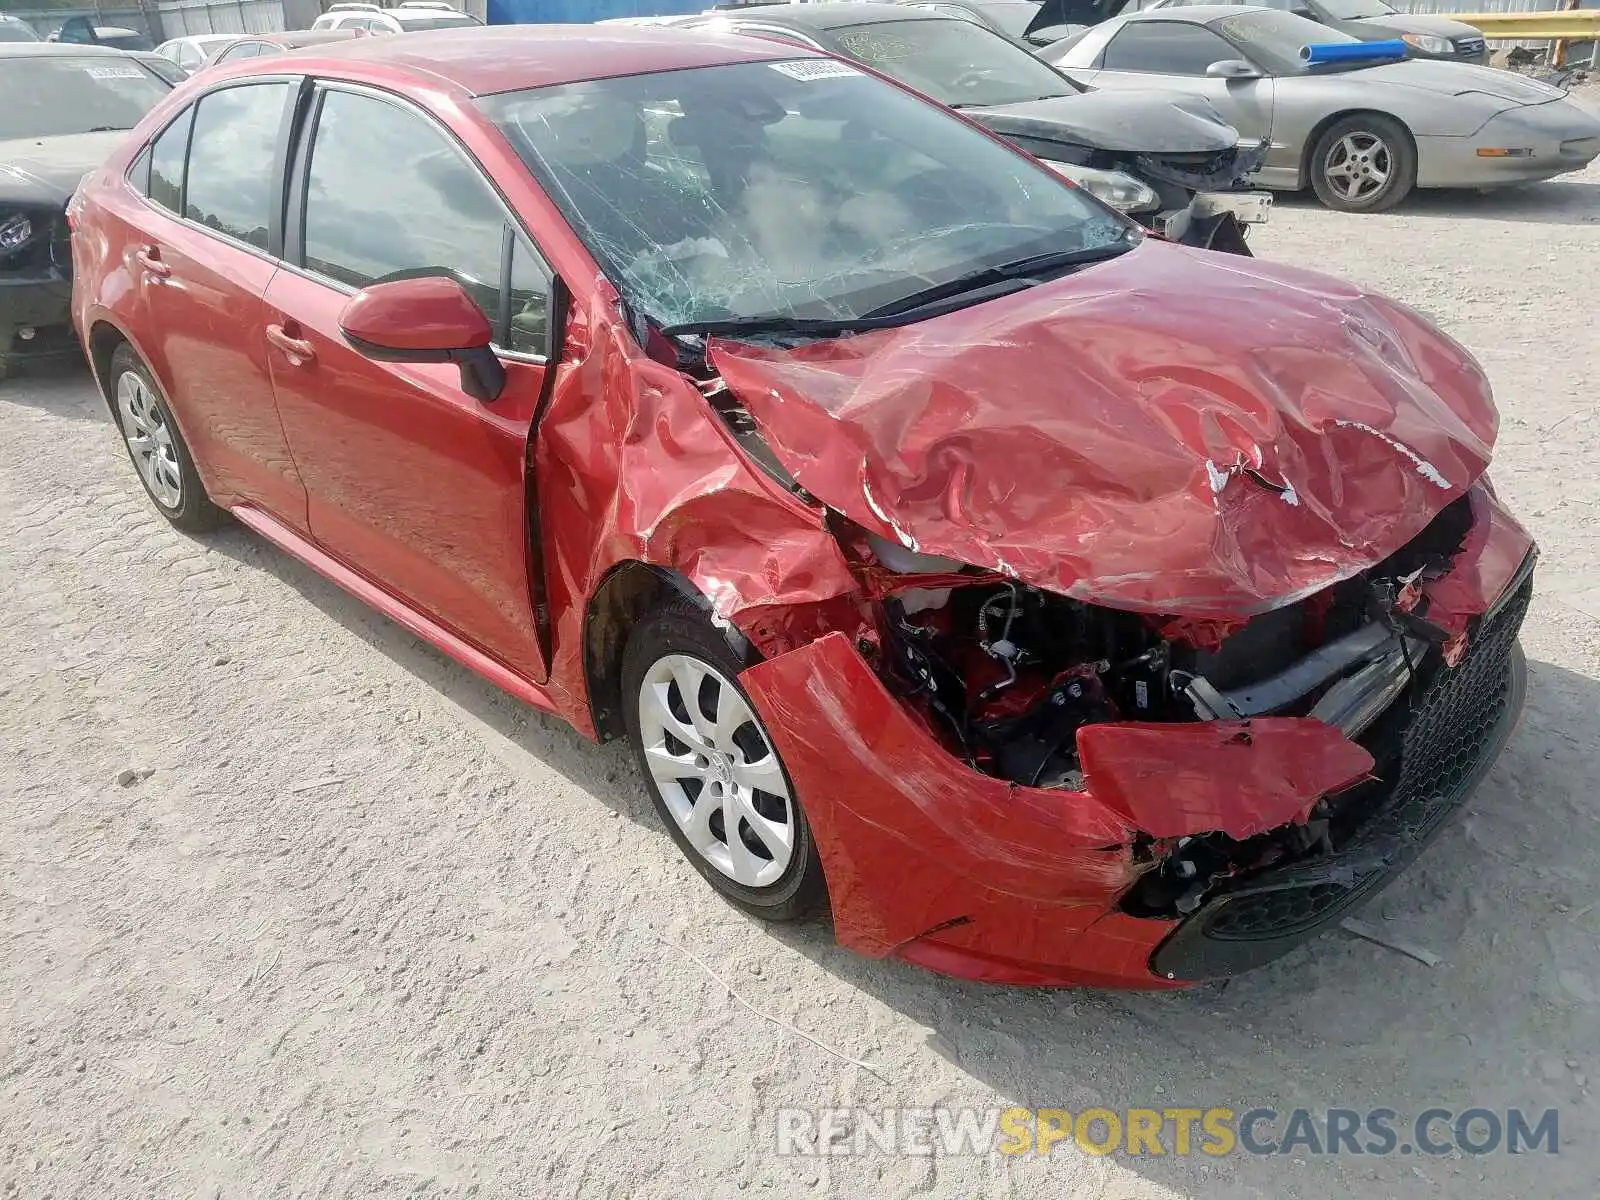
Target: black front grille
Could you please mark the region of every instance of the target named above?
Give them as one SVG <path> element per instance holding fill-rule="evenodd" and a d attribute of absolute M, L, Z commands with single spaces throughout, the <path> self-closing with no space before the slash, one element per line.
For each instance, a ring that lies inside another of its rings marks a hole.
<path fill-rule="evenodd" d="M 1533 592 L 1530 574 L 1477 629 L 1464 660 L 1455 668 L 1440 668 L 1410 705 L 1409 716 L 1392 730 L 1398 741 L 1398 756 L 1377 745 L 1370 747 L 1381 764 L 1387 759 L 1393 784 L 1368 796 L 1369 814 L 1350 840 L 1333 853 L 1265 872 L 1214 898 L 1184 921 L 1151 960 L 1158 973 L 1193 979 L 1233 973 L 1278 956 L 1310 931 L 1327 923 L 1374 890 L 1415 857 L 1468 795 L 1502 748 L 1520 703 L 1521 667 L 1514 659 L 1517 636 Z"/>
<path fill-rule="evenodd" d="M 1486 48 L 1486 41 L 1481 38 L 1461 38 L 1454 43 L 1457 54 L 1470 57 L 1482 55 Z"/>

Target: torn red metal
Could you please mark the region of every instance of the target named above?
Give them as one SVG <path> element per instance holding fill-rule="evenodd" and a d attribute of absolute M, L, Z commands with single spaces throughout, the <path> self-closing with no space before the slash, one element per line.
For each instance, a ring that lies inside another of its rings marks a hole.
<path fill-rule="evenodd" d="M 1423 585 L 1422 591 L 1427 600 L 1427 619 L 1450 635 L 1445 648 L 1446 659 L 1453 667 L 1465 652 L 1469 625 L 1502 595 L 1535 548 L 1531 535 L 1504 507 L 1488 487 L 1479 484 L 1469 494 L 1474 522 L 1448 573 Z"/>
<path fill-rule="evenodd" d="M 1259 718 L 1249 721 L 1213 721 L 1189 725 L 1112 723 L 1084 726 L 1076 737 L 1089 793 L 1126 817 L 1135 828 L 1156 837 L 1175 837 L 1217 831 L 1241 840 L 1277 827 L 1304 820 L 1317 800 L 1366 778 L 1375 766 L 1371 755 L 1335 729 L 1317 720 L 1297 718 Z"/>
<path fill-rule="evenodd" d="M 1497 428 L 1488 385 L 1470 354 L 1409 310 L 1344 282 L 1256 259 L 1220 263 L 1210 254 L 1152 242 L 1094 269 L 909 326 L 781 349 L 714 340 L 710 357 L 788 470 L 808 491 L 864 527 L 916 550 L 989 568 L 1053 592 L 1126 610 L 1201 617 L 1244 617 L 1304 598 L 1383 559 L 1410 539 L 1483 473 Z"/>

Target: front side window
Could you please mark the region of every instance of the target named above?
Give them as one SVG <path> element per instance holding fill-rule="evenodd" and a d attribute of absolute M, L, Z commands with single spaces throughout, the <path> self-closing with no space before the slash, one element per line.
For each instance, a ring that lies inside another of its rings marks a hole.
<path fill-rule="evenodd" d="M 134 59 L 116 55 L 73 57 L 7 58 L 0 72 L 0 139 L 43 137 L 131 129 L 170 92 L 171 86 Z"/>
<path fill-rule="evenodd" d="M 844 52 L 923 94 L 952 107 L 1001 105 L 1077 93 L 1077 89 L 1049 66 L 1024 49 L 972 20 L 941 18 L 881 22 L 838 30 L 833 36 Z"/>
<path fill-rule="evenodd" d="M 492 320 L 498 319 L 505 216 L 497 196 L 478 170 L 445 135 L 419 115 L 372 96 L 334 90 L 324 96 L 311 149 L 304 212 L 304 266 L 353 288 L 405 276 L 435 274 L 455 276 Z"/>
<path fill-rule="evenodd" d="M 959 276 L 1036 255 L 1126 244 L 1131 227 L 1041 166 L 933 105 L 841 62 L 814 58 L 690 69 L 513 92 L 479 100 L 635 311 L 664 325 L 771 317 L 853 318 Z"/>
<path fill-rule="evenodd" d="M 182 211 L 182 193 L 190 130 L 194 111 L 191 106 L 157 138 L 152 147 L 150 161 L 149 198 L 155 203 L 175 214 Z"/>
<path fill-rule="evenodd" d="M 1152 21 L 1130 22 L 1113 38 L 1105 50 L 1103 65 L 1105 69 L 1168 74 L 1203 76 L 1211 63 L 1238 58 L 1238 52 L 1221 38 L 1201 26 L 1181 21 Z"/>
<path fill-rule="evenodd" d="M 224 88 L 199 100 L 191 139 L 184 210 L 184 217 L 252 245 L 266 250 L 272 213 L 273 173 L 276 144 L 290 85 L 276 82 Z"/>
<path fill-rule="evenodd" d="M 544 355 L 547 349 L 548 327 L 548 305 L 552 279 L 546 264 L 520 238 L 514 243 L 510 277 L 508 327 L 503 337 L 497 339 L 509 350 L 531 355 Z"/>

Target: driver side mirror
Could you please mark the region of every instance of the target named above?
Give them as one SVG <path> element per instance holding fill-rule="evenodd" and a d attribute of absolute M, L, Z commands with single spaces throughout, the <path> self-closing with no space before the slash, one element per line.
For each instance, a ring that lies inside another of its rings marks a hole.
<path fill-rule="evenodd" d="M 1260 77 L 1261 72 L 1251 64 L 1241 59 L 1219 61 L 1210 64 L 1205 71 L 1207 77 L 1229 79 L 1252 79 Z"/>
<path fill-rule="evenodd" d="M 1311 9 L 1307 7 L 1291 7 L 1289 10 L 1292 15 L 1298 16 L 1306 19 L 1320 22 L 1320 20 L 1315 12 Z"/>
<path fill-rule="evenodd" d="M 493 402 L 502 393 L 506 380 L 505 368 L 492 349 L 493 330 L 487 317 L 456 280 L 441 276 L 426 276 L 375 284 L 355 294 L 340 315 L 341 332 L 352 347 L 367 358 L 384 362 L 419 363 L 454 362 L 459 366 L 463 391 L 483 403 Z"/>

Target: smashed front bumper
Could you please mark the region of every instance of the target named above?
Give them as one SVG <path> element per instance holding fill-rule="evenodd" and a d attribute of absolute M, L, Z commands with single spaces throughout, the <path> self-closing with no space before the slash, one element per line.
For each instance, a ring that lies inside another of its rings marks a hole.
<path fill-rule="evenodd" d="M 1197 193 L 1186 208 L 1159 213 L 1151 222 L 1153 230 L 1172 241 L 1201 248 L 1250 255 L 1246 242 L 1249 226 L 1266 223 L 1270 215 L 1272 200 L 1270 193 L 1251 191 Z"/>
<path fill-rule="evenodd" d="M 1182 921 L 1154 953 L 1150 968 L 1168 980 L 1200 980 L 1229 976 L 1278 958 L 1381 888 L 1416 857 L 1472 793 L 1510 738 L 1526 694 L 1526 666 L 1516 638 L 1532 593 L 1531 557 L 1521 580 L 1482 623 L 1465 658 L 1456 668 L 1441 670 L 1408 706 L 1400 706 L 1365 739 L 1379 759 L 1387 749 L 1398 749 L 1398 776 L 1374 782 L 1367 822 L 1337 853 L 1261 873 L 1215 896 Z"/>
<path fill-rule="evenodd" d="M 16 272 L 0 271 L 0 362 L 13 357 L 75 352 L 76 344 L 72 339 L 70 310 L 71 282 L 64 274 L 52 267 L 42 271 Z"/>
<path fill-rule="evenodd" d="M 742 675 L 806 810 L 826 873 L 839 943 L 871 957 L 894 956 L 952 976 L 1010 984 L 1169 987 L 1260 966 L 1317 934 L 1409 863 L 1490 768 L 1510 735 L 1523 700 L 1523 666 L 1515 641 L 1531 593 L 1532 541 L 1481 485 L 1470 492 L 1475 524 L 1447 574 L 1427 584 L 1428 619 L 1452 640 L 1434 654 L 1417 683 L 1355 741 L 1317 719 L 1273 716 L 1179 724 L 1107 723 L 1080 728 L 1077 743 L 1087 782 L 1081 792 L 1023 787 L 972 769 L 952 755 L 889 692 L 848 638 L 836 633 L 767 660 Z M 1184 917 L 1143 915 L 1128 899 L 1178 839 L 1216 833 L 1239 842 L 1306 823 L 1323 802 L 1337 804 L 1348 834 L 1330 851 L 1219 879 Z"/>

